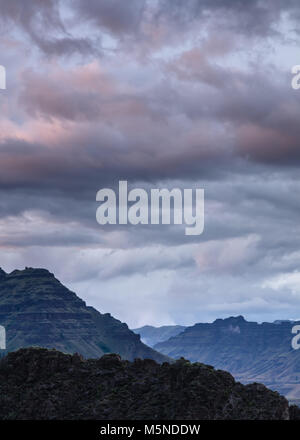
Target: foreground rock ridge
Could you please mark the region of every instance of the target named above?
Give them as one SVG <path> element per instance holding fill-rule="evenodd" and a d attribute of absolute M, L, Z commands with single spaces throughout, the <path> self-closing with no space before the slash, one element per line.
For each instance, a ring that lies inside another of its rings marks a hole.
<path fill-rule="evenodd" d="M 260 382 L 284 395 L 291 401 L 300 403 L 300 376 L 299 372 L 300 358 L 300 350 L 294 350 L 291 345 L 293 335 L 292 328 L 296 323 L 287 321 L 277 321 L 273 323 L 265 322 L 261 324 L 246 321 L 242 316 L 218 319 L 211 323 L 200 323 L 187 328 L 179 334 L 155 345 L 155 349 L 175 359 L 183 357 L 193 362 L 199 361 L 230 372 L 235 378 L 243 383 Z"/>
<path fill-rule="evenodd" d="M 26 348 L 10 353 L 0 360 L 0 419 L 47 419 L 144 420 L 224 420 L 228 419 L 247 420 L 286 420 L 299 417 L 299 410 L 295 407 L 289 408 L 287 400 L 276 392 L 270 391 L 263 385 L 255 383 L 246 386 L 236 382 L 229 373 L 198 363 L 193 364 L 183 359 L 171 364 L 167 363 L 159 364 L 152 360 L 143 360 L 137 359 L 133 362 L 121 360 L 120 356 L 111 354 L 105 355 L 99 359 L 85 360 L 77 354 L 71 355 L 64 354 L 58 351 L 39 348 Z"/>
<path fill-rule="evenodd" d="M 102 314 L 92 307 L 86 306 L 85 302 L 64 286 L 47 269 L 39 269 L 27 268 L 23 270 L 16 270 L 9 274 L 0 269 L 0 324 L 6 328 L 7 340 L 7 351 L 13 351 L 23 347 L 36 346 L 56 349 L 66 353 L 73 353 L 77 352 L 87 358 L 97 358 L 106 353 L 118 353 L 125 359 L 132 360 L 137 357 L 142 358 L 151 358 L 161 362 L 166 361 L 167 357 L 155 351 L 141 342 L 140 337 L 128 329 L 127 325 L 115 319 L 109 314 Z"/>

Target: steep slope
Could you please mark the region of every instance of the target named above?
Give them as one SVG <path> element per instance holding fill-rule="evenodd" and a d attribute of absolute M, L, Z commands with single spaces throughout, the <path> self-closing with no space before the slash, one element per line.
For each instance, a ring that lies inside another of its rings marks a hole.
<path fill-rule="evenodd" d="M 86 357 L 95 358 L 110 352 L 119 353 L 123 358 L 132 360 L 136 357 L 145 358 L 153 358 L 160 362 L 166 360 L 165 356 L 161 355 L 145 345 L 140 341 L 140 337 L 129 330 L 127 325 L 115 319 L 108 314 L 102 314 L 91 307 L 87 307 L 85 303 L 72 292 L 65 287 L 49 272 L 45 269 L 37 269 L 27 268 L 23 271 L 15 270 L 10 275 L 1 270 L 0 275 L 0 324 L 6 328 L 7 340 L 7 351 L 12 351 L 22 347 L 37 346 L 57 349 L 67 353 L 79 353 Z"/>
<path fill-rule="evenodd" d="M 135 333 L 140 335 L 143 342 L 151 347 L 158 343 L 166 340 L 171 337 L 175 336 L 185 330 L 186 327 L 178 325 L 156 327 L 147 325 L 142 327 L 131 330 Z"/>
<path fill-rule="evenodd" d="M 300 398 L 300 350 L 293 350 L 291 346 L 292 335 L 291 330 L 294 324 L 289 322 L 276 323 L 263 323 L 247 322 L 242 316 L 225 319 L 219 319 L 211 324 L 197 324 L 193 327 L 189 327 L 182 333 L 161 343 L 156 344 L 154 348 L 165 354 L 174 358 L 184 357 L 194 362 L 197 361 L 207 363 L 230 372 L 236 379 L 246 383 L 254 381 L 261 382 L 272 389 L 277 390 L 292 400 Z"/>
<path fill-rule="evenodd" d="M 85 361 L 77 355 L 66 355 L 54 350 L 36 349 L 23 349 L 6 356 L 0 363 L 0 419 L 56 419 L 137 420 L 142 419 L 159 420 L 203 420 L 238 419 L 263 420 L 289 420 L 290 414 L 287 399 L 259 384 L 244 385 L 235 382 L 229 373 L 215 370 L 211 367 L 201 364 L 192 364 L 184 360 L 171 364 L 165 363 L 160 365 L 151 360 L 121 361 L 118 355 L 105 355 L 101 359 Z M 295 418 L 298 414 L 295 407 L 291 413 Z"/>

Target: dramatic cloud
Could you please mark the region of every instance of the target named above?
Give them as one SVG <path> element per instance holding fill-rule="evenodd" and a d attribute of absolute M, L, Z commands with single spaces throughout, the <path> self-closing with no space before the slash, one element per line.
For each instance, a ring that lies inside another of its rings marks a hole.
<path fill-rule="evenodd" d="M 46 266 L 89 303 L 133 325 L 175 323 L 185 324 L 236 314 L 259 320 L 295 317 L 294 310 L 299 304 L 297 284 L 300 260 L 299 191 L 300 92 L 291 88 L 291 67 L 299 63 L 299 33 L 300 7 L 297 1 L 154 0 L 42 1 L 0 0 L 1 17 L 0 64 L 6 67 L 8 88 L 0 91 L 0 261 L 5 270 L 30 266 Z M 96 221 L 96 192 L 103 187 L 116 188 L 123 179 L 128 180 L 130 188 L 205 188 L 205 230 L 202 236 L 187 237 L 179 226 L 99 226 Z"/>
<path fill-rule="evenodd" d="M 25 36 L 29 38 L 29 43 L 34 44 L 45 53 L 51 55 L 58 54 L 56 55 L 71 54 L 75 52 L 86 53 L 93 51 L 92 45 L 88 39 L 71 36 L 65 26 L 61 18 L 60 7 L 62 3 L 57 0 L 30 0 L 28 3 L 21 0 L 0 0 L 0 6 L 1 14 L 0 19 L 5 30 L 9 32 L 12 26 L 24 32 Z M 61 34 L 59 38 L 56 37 L 57 34 Z"/>
<path fill-rule="evenodd" d="M 93 21 L 98 26 L 107 30 L 113 34 L 118 35 L 138 33 L 143 17 L 143 12 L 146 6 L 147 2 L 146 0 L 132 0 L 127 3 L 121 0 L 100 1 L 94 0 L 87 2 L 83 0 L 77 0 L 73 3 L 77 4 L 80 14 L 84 17 Z"/>

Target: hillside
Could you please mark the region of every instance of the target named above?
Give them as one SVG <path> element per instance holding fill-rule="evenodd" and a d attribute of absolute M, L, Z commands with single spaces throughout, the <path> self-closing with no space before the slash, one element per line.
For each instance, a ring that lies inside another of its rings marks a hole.
<path fill-rule="evenodd" d="M 6 328 L 7 340 L 7 351 L 13 351 L 23 347 L 36 346 L 56 349 L 66 353 L 73 353 L 77 352 L 87 358 L 97 358 L 106 353 L 119 353 L 123 358 L 132 360 L 137 357 L 142 358 L 151 358 L 160 362 L 165 361 L 166 357 L 156 352 L 142 343 L 139 336 L 129 330 L 127 325 L 115 319 L 109 314 L 101 314 L 92 307 L 88 307 L 79 297 L 64 286 L 46 269 L 37 269 L 27 268 L 21 271 L 16 270 L 9 274 L 0 270 L 0 324 Z"/>
<path fill-rule="evenodd" d="M 291 346 L 292 335 L 291 331 L 293 323 L 286 321 L 279 323 L 264 323 L 248 322 L 240 316 L 226 319 L 218 319 L 210 324 L 201 323 L 188 328 L 183 332 L 161 343 L 156 344 L 155 348 L 163 353 L 176 359 L 182 356 L 194 362 L 198 361 L 210 364 L 217 368 L 227 370 L 238 380 L 244 383 L 248 383 L 253 381 L 262 382 L 270 388 L 276 390 L 285 395 L 291 400 L 296 400 L 300 398 L 300 350 L 293 350 Z"/>
<path fill-rule="evenodd" d="M 175 336 L 185 330 L 186 327 L 178 325 L 166 326 L 156 327 L 147 325 L 142 327 L 131 330 L 135 333 L 140 335 L 143 342 L 151 347 L 158 343 L 166 340 L 171 337 Z"/>
<path fill-rule="evenodd" d="M 173 364 L 165 363 L 161 365 L 151 360 L 122 361 L 118 355 L 106 355 L 96 360 L 83 360 L 79 355 L 65 355 L 55 350 L 37 349 L 22 349 L 16 352 L 11 353 L 0 361 L 0 419 L 31 419 L 60 419 L 77 420 L 84 419 L 107 420 L 207 420 L 233 419 L 266 420 L 285 420 L 298 417 L 299 411 L 296 407 L 289 408 L 287 400 L 276 393 L 259 384 L 244 385 L 237 383 L 229 373 L 215 370 L 209 366 L 201 364 L 192 364 L 184 360 L 180 360 Z"/>

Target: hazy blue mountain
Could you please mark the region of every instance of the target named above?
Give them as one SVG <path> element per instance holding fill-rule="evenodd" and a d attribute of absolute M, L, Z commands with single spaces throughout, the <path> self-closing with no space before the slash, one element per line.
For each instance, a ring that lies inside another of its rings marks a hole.
<path fill-rule="evenodd" d="M 140 337 L 130 330 L 127 325 L 115 319 L 109 314 L 102 314 L 92 307 L 86 306 L 85 302 L 64 286 L 46 269 L 37 269 L 27 268 L 21 271 L 16 270 L 9 274 L 0 269 L 0 324 L 6 328 L 7 338 L 7 351 L 13 351 L 23 347 L 36 346 L 48 348 L 55 348 L 66 353 L 73 353 L 77 352 L 88 358 L 97 358 L 103 354 L 112 352 L 120 354 L 124 359 L 145 358 L 152 358 L 162 363 L 166 358 L 141 342 Z"/>
<path fill-rule="evenodd" d="M 262 382 L 270 388 L 279 391 L 291 400 L 300 399 L 300 350 L 292 350 L 291 343 L 293 335 L 291 330 L 295 323 L 287 321 L 275 323 L 264 323 L 248 322 L 241 316 L 224 319 L 218 319 L 212 323 L 200 323 L 188 328 L 183 332 L 168 340 L 155 345 L 155 349 L 176 359 L 181 356 L 194 362 L 199 361 L 230 372 L 237 379 L 244 383 L 253 382 Z"/>
<path fill-rule="evenodd" d="M 140 335 L 143 342 L 151 347 L 158 343 L 166 340 L 173 336 L 175 336 L 185 330 L 186 327 L 178 325 L 156 327 L 147 325 L 142 327 L 131 330 Z"/>

